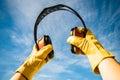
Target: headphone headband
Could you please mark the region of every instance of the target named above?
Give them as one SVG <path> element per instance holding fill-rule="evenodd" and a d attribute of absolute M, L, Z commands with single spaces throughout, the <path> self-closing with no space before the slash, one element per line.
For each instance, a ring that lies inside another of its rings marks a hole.
<path fill-rule="evenodd" d="M 43 10 L 39 15 L 36 20 L 34 27 L 34 40 L 38 49 L 40 48 L 38 48 L 37 39 L 37 27 L 40 22 L 41 22 L 44 17 L 51 13 L 59 10 L 63 10 L 68 11 L 74 14 L 79 18 L 82 23 L 84 28 L 85 28 L 85 35 L 87 31 L 87 30 L 86 26 L 82 18 L 75 10 L 70 7 L 66 5 L 60 4 L 57 5 L 45 8 Z"/>

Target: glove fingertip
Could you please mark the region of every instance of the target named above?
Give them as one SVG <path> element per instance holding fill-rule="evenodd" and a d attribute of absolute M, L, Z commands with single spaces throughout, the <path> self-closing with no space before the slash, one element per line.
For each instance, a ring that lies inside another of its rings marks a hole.
<path fill-rule="evenodd" d="M 73 43 L 73 39 L 71 35 L 67 40 L 67 43 L 71 44 L 72 41 Z"/>
<path fill-rule="evenodd" d="M 53 48 L 51 44 L 49 44 L 40 49 L 36 55 L 37 56 L 40 58 L 40 57 L 44 58 L 48 56 L 47 55 L 53 50 Z"/>
<path fill-rule="evenodd" d="M 47 51 L 48 53 L 52 51 L 53 49 L 52 45 L 50 44 L 49 44 L 45 46 L 40 50 L 43 51 Z"/>
<path fill-rule="evenodd" d="M 45 46 L 47 48 L 51 50 L 52 52 L 53 48 L 51 44 L 49 44 Z"/>

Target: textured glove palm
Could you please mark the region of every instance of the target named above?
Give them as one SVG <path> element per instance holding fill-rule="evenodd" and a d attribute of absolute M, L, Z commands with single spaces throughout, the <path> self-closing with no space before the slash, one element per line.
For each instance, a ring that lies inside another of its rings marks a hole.
<path fill-rule="evenodd" d="M 91 29 L 87 29 L 86 37 L 84 38 L 79 37 L 75 36 L 70 36 L 67 40 L 68 43 L 73 45 L 79 48 L 83 53 L 84 54 L 87 56 L 90 62 L 92 69 L 95 74 L 99 74 L 99 71 L 97 67 L 102 60 L 109 57 L 114 57 L 113 54 L 104 49 L 103 47 L 95 37 L 91 31 L 89 30 Z M 78 29 L 78 31 L 82 31 L 85 29 L 81 27 L 80 27 L 76 29 Z"/>

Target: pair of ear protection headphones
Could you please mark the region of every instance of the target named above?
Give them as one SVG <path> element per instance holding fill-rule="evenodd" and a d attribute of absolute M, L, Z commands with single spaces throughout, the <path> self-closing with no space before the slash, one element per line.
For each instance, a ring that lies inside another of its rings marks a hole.
<path fill-rule="evenodd" d="M 42 48 L 42 47 L 48 44 L 52 44 L 50 37 L 48 35 L 44 35 L 44 37 L 43 35 L 44 41 L 39 44 L 38 45 L 37 38 L 37 28 L 39 24 L 42 20 L 43 18 L 44 20 L 44 17 L 51 13 L 59 10 L 63 10 L 68 11 L 72 13 L 78 17 L 82 23 L 84 28 L 84 33 L 83 31 L 84 36 L 82 37 L 85 37 L 87 30 L 85 23 L 82 18 L 75 10 L 70 7 L 66 5 L 60 4 L 52 6 L 51 6 L 43 9 L 42 11 L 37 18 L 34 26 L 34 39 L 36 46 L 38 50 Z M 54 55 L 54 51 L 52 51 L 48 54 L 48 58 L 52 58 Z M 76 35 L 73 33 L 78 33 L 76 31 L 76 27 L 70 30 L 73 32 L 71 35 Z M 72 45 L 71 46 L 71 50 L 74 54 L 75 53 L 74 48 L 76 47 Z M 43 46 L 41 46 L 42 44 Z"/>

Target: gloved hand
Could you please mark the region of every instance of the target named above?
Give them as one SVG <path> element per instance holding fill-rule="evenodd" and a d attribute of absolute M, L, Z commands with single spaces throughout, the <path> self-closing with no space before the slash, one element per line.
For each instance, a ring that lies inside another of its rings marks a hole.
<path fill-rule="evenodd" d="M 102 60 L 109 57 L 114 57 L 114 55 L 103 48 L 103 47 L 95 37 L 91 31 L 89 30 L 91 29 L 87 29 L 86 37 L 84 38 L 83 38 L 76 36 L 70 36 L 67 40 L 68 43 L 73 45 L 79 48 L 83 53 L 84 54 L 88 57 L 89 61 L 93 71 L 95 74 L 99 74 L 99 72 L 98 67 L 97 67 Z M 79 30 L 77 31 L 82 31 L 85 29 L 81 27 L 76 28 Z"/>
<path fill-rule="evenodd" d="M 36 73 L 37 73 L 40 68 L 50 60 L 47 56 L 48 56 L 48 55 L 52 50 L 53 49 L 51 44 L 49 44 L 45 46 L 38 51 L 36 47 L 36 45 L 34 45 L 33 50 L 31 54 L 26 60 L 21 67 L 20 67 L 15 71 L 21 73 L 23 76 L 24 74 L 24 78 L 25 76 L 28 80 L 32 80 L 32 78 L 35 74 Z"/>

